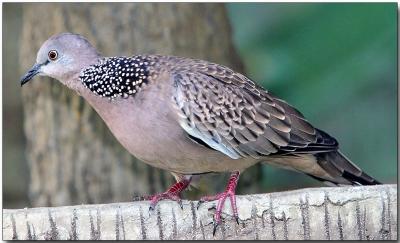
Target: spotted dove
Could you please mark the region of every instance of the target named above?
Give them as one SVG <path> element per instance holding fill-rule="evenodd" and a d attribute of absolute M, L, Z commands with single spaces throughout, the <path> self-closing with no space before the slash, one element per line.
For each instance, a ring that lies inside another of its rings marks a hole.
<path fill-rule="evenodd" d="M 177 178 L 177 183 L 165 192 L 149 197 L 152 209 L 160 199 L 170 199 L 180 201 L 180 193 L 187 188 L 194 176 L 211 172 L 228 172 L 232 173 L 225 191 L 215 196 L 202 197 L 199 202 L 218 200 L 217 208 L 214 218 L 214 234 L 217 225 L 221 223 L 221 212 L 226 198 L 230 199 L 234 215 L 238 219 L 235 197 L 235 190 L 239 176 L 245 169 L 259 162 L 263 162 L 304 173 L 322 181 L 337 185 L 348 184 L 372 185 L 380 183 L 366 174 L 339 151 L 338 142 L 328 134 L 312 126 L 301 113 L 283 100 L 278 98 L 247 77 L 224 66 L 206 61 L 174 56 L 148 55 L 137 55 L 126 57 L 103 57 L 83 36 L 67 33 L 51 36 L 41 47 L 37 54 L 36 64 L 21 79 L 21 86 L 37 75 L 45 75 L 56 79 L 83 97 L 94 108 L 123 147 L 133 155 L 149 165 L 169 171 Z"/>

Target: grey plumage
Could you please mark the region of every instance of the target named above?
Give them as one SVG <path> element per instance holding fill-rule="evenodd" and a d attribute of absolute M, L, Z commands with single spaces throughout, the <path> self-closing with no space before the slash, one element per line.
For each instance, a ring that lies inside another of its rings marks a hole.
<path fill-rule="evenodd" d="M 299 111 L 267 91 L 245 76 L 227 67 L 206 61 L 180 57 L 152 55 L 138 55 L 130 57 L 102 57 L 92 45 L 82 36 L 66 33 L 50 37 L 38 51 L 36 63 L 21 79 L 21 86 L 37 75 L 46 75 L 56 79 L 86 99 L 102 118 L 116 138 L 131 154 L 150 165 L 170 171 L 178 181 L 166 191 L 150 197 L 150 209 L 153 209 L 159 200 L 166 199 L 181 201 L 180 195 L 199 174 L 211 172 L 232 172 L 225 191 L 214 196 L 203 196 L 198 202 L 218 200 L 213 233 L 221 222 L 221 214 L 226 198 L 230 199 L 234 217 L 239 224 L 235 200 L 235 189 L 241 172 L 254 164 L 262 162 L 305 173 L 319 180 L 335 184 L 379 184 L 378 181 L 369 176 L 344 156 L 339 150 L 338 142 L 328 134 L 312 126 Z"/>
<path fill-rule="evenodd" d="M 117 139 L 129 152 L 148 164 L 170 171 L 181 181 L 180 190 L 168 191 L 157 199 L 169 197 L 176 199 L 178 194 L 190 183 L 192 175 L 210 172 L 234 172 L 228 192 L 232 195 L 241 171 L 259 162 L 263 162 L 305 173 L 320 180 L 332 182 L 336 184 L 378 184 L 379 182 L 366 174 L 343 155 L 339 150 L 338 142 L 328 134 L 312 126 L 301 113 L 283 100 L 278 98 L 245 76 L 221 65 L 201 60 L 180 57 L 153 55 L 137 55 L 130 57 L 103 57 L 81 36 L 67 33 L 54 36 L 45 42 L 38 52 L 36 65 L 20 80 L 22 85 L 38 74 L 55 78 L 85 98 L 103 119 Z"/>

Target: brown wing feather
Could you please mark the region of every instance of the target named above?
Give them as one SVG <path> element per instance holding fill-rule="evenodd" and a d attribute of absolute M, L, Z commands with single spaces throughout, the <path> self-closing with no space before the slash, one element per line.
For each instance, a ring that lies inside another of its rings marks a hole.
<path fill-rule="evenodd" d="M 181 124 L 191 135 L 201 139 L 212 147 L 233 157 L 242 156 L 249 156 L 257 158 L 271 154 L 280 153 L 314 152 L 332 151 L 337 149 L 337 143 L 335 139 L 311 126 L 304 118 L 302 114 L 284 101 L 275 97 L 242 74 L 236 73 L 227 67 L 199 60 L 179 59 L 176 66 L 171 71 L 176 87 L 175 101 L 181 115 Z"/>

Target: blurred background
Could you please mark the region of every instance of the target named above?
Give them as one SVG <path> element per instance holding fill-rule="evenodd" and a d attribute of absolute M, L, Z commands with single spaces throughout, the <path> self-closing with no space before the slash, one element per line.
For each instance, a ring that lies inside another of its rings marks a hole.
<path fill-rule="evenodd" d="M 339 142 L 342 151 L 369 174 L 385 183 L 396 183 L 397 169 L 397 3 L 324 4 L 314 3 L 300 4 L 296 3 L 284 4 L 262 3 L 229 3 L 225 5 L 232 30 L 233 43 L 244 65 L 246 74 L 264 87 L 299 109 L 313 125 L 333 135 Z M 20 85 L 18 81 L 22 73 L 15 71 L 20 69 L 19 51 L 22 27 L 22 4 L 3 3 L 3 10 L 3 180 L 3 208 L 17 208 L 31 205 L 28 198 L 30 176 L 25 154 L 26 144 L 23 127 L 23 110 Z M 310 186 L 321 186 L 320 183 L 304 175 L 267 166 L 262 166 L 260 181 L 264 192 L 292 189 Z M 238 193 L 247 194 L 245 187 Z"/>

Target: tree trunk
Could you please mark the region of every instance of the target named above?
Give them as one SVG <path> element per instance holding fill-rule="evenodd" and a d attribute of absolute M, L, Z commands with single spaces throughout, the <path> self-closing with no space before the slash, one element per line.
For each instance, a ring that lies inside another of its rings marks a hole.
<path fill-rule="evenodd" d="M 138 161 L 123 149 L 111 134 L 92 108 L 81 98 L 57 82 L 48 78 L 38 77 L 23 89 L 24 117 L 24 127 L 27 140 L 27 154 L 30 171 L 30 199 L 33 206 L 54 206 L 87 203 L 105 203 L 131 200 L 134 195 L 148 194 L 163 191 L 173 178 L 168 173 L 152 168 Z M 223 4 L 151 3 L 87 3 L 83 4 L 69 3 L 61 4 L 36 3 L 23 5 L 23 25 L 20 58 L 23 72 L 35 62 L 36 52 L 44 41 L 52 35 L 62 32 L 70 32 L 82 34 L 105 56 L 132 55 L 142 53 L 154 53 L 185 56 L 204 59 L 227 65 L 239 71 L 244 71 L 232 44 L 230 28 Z M 242 179 L 254 181 L 254 174 L 258 170 L 254 167 L 251 173 L 246 173 Z M 221 188 L 226 184 L 221 180 L 216 181 L 211 192 Z"/>
<path fill-rule="evenodd" d="M 397 185 L 380 185 L 378 186 L 310 188 L 288 192 L 240 196 L 237 198 L 240 225 L 237 225 L 231 214 L 229 202 L 225 208 L 223 222 L 213 238 L 212 214 L 215 210 L 215 202 L 204 203 L 196 211 L 196 202 L 190 201 L 183 201 L 183 211 L 176 202 L 162 201 L 153 212 L 148 212 L 149 202 L 138 202 L 102 205 L 86 205 L 52 208 L 42 208 L 11 210 L 3 210 L 3 240 L 20 239 L 72 239 L 87 240 L 100 239 L 104 240 L 179 239 L 211 239 L 310 240 L 397 240 Z"/>

